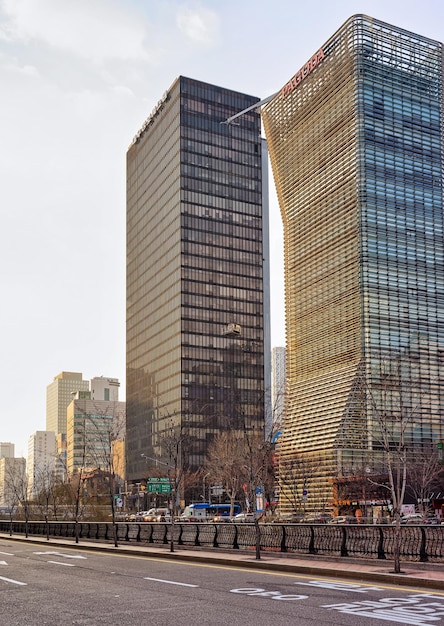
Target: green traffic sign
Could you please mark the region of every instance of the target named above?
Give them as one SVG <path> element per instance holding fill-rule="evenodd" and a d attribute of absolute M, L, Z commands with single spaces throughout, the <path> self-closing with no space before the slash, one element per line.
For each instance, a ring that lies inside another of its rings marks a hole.
<path fill-rule="evenodd" d="M 162 482 L 161 484 L 160 482 L 156 483 L 152 482 L 148 483 L 148 492 L 151 493 L 155 493 L 159 494 L 164 493 L 171 493 L 171 485 L 168 483 Z"/>

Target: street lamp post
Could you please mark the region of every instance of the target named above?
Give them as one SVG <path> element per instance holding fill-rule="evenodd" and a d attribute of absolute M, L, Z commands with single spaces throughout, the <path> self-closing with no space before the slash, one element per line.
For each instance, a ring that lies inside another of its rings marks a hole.
<path fill-rule="evenodd" d="M 170 482 L 171 496 L 171 508 L 170 506 L 171 514 L 170 543 L 170 552 L 174 552 L 174 529 L 175 515 L 176 493 L 176 489 L 177 467 L 171 465 L 156 458 L 150 457 L 142 453 L 141 456 L 147 460 L 151 460 L 158 464 L 165 466 L 170 470 L 174 470 L 174 475 L 173 480 L 169 477 Z"/>
<path fill-rule="evenodd" d="M 205 503 L 206 501 L 206 478 L 211 475 L 209 471 L 208 473 L 204 475 L 203 480 L 203 499 Z M 207 501 L 210 503 L 210 500 Z"/>
<path fill-rule="evenodd" d="M 140 488 L 141 484 L 142 483 L 138 482 L 136 484 L 137 489 L 138 503 L 138 507 L 137 509 L 139 514 L 140 510 Z"/>

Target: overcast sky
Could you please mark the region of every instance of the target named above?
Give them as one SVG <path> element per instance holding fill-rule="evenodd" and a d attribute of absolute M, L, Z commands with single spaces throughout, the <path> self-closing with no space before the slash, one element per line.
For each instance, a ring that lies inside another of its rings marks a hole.
<path fill-rule="evenodd" d="M 323 0 L 312 2 L 295 0 L 0 0 L 0 63 L 1 109 L 0 124 L 1 220 L 0 237 L 2 305 L 0 311 L 1 354 L 0 391 L 0 440 L 16 443 L 16 456 L 27 454 L 28 437 L 36 430 L 45 430 L 46 387 L 61 370 L 82 372 L 85 379 L 103 375 L 121 379 L 120 399 L 125 400 L 125 156 L 131 140 L 161 96 L 179 74 L 264 98 L 280 89 L 305 62 L 352 14 L 363 13 L 437 40 L 444 41 L 444 3 L 440 0 L 373 0 L 360 2 Z M 271 201 L 272 311 L 272 346 L 284 345 L 282 234 L 279 210 L 272 190 Z"/>

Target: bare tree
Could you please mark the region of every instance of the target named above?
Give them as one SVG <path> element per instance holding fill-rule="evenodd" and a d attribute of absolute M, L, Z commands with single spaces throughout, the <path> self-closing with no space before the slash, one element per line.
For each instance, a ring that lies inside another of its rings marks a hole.
<path fill-rule="evenodd" d="M 10 489 L 8 484 L 5 479 L 4 487 L 3 500 L 5 504 L 8 508 L 9 519 L 10 525 L 10 537 L 13 533 L 13 522 L 14 516 L 16 512 L 20 502 L 18 495 L 15 489 Z"/>
<path fill-rule="evenodd" d="M 191 438 L 186 432 L 182 423 L 171 417 L 169 423 L 160 440 L 163 457 L 167 460 L 152 459 L 159 463 L 167 468 L 171 490 L 171 500 L 170 504 L 171 516 L 170 539 L 170 551 L 174 553 L 174 545 L 175 519 L 177 515 L 178 498 L 184 476 L 185 468 L 185 461 L 191 442 Z"/>
<path fill-rule="evenodd" d="M 369 477 L 370 481 L 386 489 L 390 497 L 395 528 L 394 537 L 394 571 L 398 574 L 401 570 L 400 560 L 401 538 L 401 514 L 408 483 L 409 464 L 413 458 L 427 448 L 430 442 L 423 438 L 417 440 L 415 436 L 415 422 L 422 419 L 422 405 L 426 400 L 420 381 L 420 376 L 408 354 L 397 354 L 382 355 L 375 361 L 371 370 L 371 385 L 363 377 L 363 386 L 367 411 L 367 434 L 374 453 L 375 465 L 379 463 L 388 479 L 383 483 Z"/>
<path fill-rule="evenodd" d="M 9 461 L 6 466 L 4 487 L 5 499 L 21 510 L 23 514 L 25 523 L 25 536 L 28 537 L 28 526 L 30 515 L 30 505 L 28 497 L 28 478 L 25 469 L 26 464 L 25 459 L 5 459 Z"/>
<path fill-rule="evenodd" d="M 84 473 L 83 479 L 93 470 L 100 481 L 101 487 L 106 494 L 111 510 L 114 546 L 118 547 L 118 539 L 116 519 L 116 497 L 120 478 L 119 474 L 123 465 L 123 443 L 125 423 L 124 414 L 118 410 L 115 402 L 105 404 L 101 402 L 90 402 L 85 406 L 84 425 L 83 467 L 78 484 L 78 491 L 76 500 L 77 504 L 80 499 L 80 484 Z"/>
<path fill-rule="evenodd" d="M 363 450 L 353 451 L 352 458 L 348 457 L 348 462 L 343 463 L 338 467 L 336 476 L 332 479 L 334 503 L 338 515 L 355 515 L 358 522 L 367 523 L 372 522 L 373 518 L 369 514 L 369 501 L 377 503 L 379 507 L 384 507 L 388 510 L 390 495 L 387 476 L 382 461 L 375 464 L 375 457 Z"/>
<path fill-rule="evenodd" d="M 424 504 L 429 502 L 429 497 L 433 489 L 437 492 L 443 491 L 444 469 L 438 455 L 437 447 L 429 445 L 409 455 L 407 471 L 407 482 L 406 491 L 417 501 L 419 510 L 425 512 Z"/>
<path fill-rule="evenodd" d="M 32 487 L 34 502 L 40 514 L 44 517 L 46 529 L 46 537 L 49 542 L 49 520 L 51 509 L 51 502 L 55 501 L 56 486 L 59 484 L 59 480 L 56 475 L 53 462 L 47 462 L 41 466 L 36 468 Z"/>
<path fill-rule="evenodd" d="M 264 440 L 263 434 L 254 430 L 243 429 L 226 431 L 218 435 L 208 448 L 206 468 L 210 479 L 221 484 L 230 501 L 230 515 L 233 515 L 235 501 L 242 496 L 245 500 L 247 509 L 255 513 L 254 517 L 256 528 L 256 558 L 260 560 L 260 535 L 258 523 L 265 509 L 265 493 L 274 491 L 274 482 L 272 448 L 270 442 Z M 257 503 L 262 499 L 262 504 L 258 508 Z"/>
<path fill-rule="evenodd" d="M 281 461 L 279 469 L 280 497 L 281 501 L 287 502 L 293 513 L 298 513 L 305 514 L 308 495 L 313 478 L 319 470 L 322 463 L 319 458 L 315 458 L 306 454 L 300 454 L 296 451 L 292 456 Z"/>
<path fill-rule="evenodd" d="M 235 502 L 243 492 L 243 486 L 246 480 L 245 461 L 246 447 L 242 432 L 231 430 L 223 432 L 216 436 L 208 448 L 206 464 L 206 469 L 209 474 L 209 479 L 215 483 L 221 484 L 230 501 L 230 516 L 233 516 Z"/>

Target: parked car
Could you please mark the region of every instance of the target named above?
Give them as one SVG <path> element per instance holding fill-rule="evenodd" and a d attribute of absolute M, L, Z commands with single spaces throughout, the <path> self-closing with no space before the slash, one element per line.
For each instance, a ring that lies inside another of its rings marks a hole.
<path fill-rule="evenodd" d="M 221 523 L 230 522 L 235 518 L 228 515 L 222 515 L 217 515 L 212 518 L 212 521 L 214 522 Z"/>
<path fill-rule="evenodd" d="M 153 521 L 171 523 L 172 519 L 171 517 L 171 513 L 169 509 L 160 509 L 155 518 Z"/>
<path fill-rule="evenodd" d="M 427 523 L 426 518 L 424 515 L 417 513 L 410 513 L 412 514 L 408 514 L 401 516 L 401 520 L 400 520 L 402 525 L 406 525 L 423 524 Z M 392 523 L 396 523 L 395 521 Z"/>
<path fill-rule="evenodd" d="M 357 524 L 357 518 L 354 516 L 339 516 L 331 518 L 328 522 L 328 524 Z"/>
<path fill-rule="evenodd" d="M 314 513 L 306 516 L 301 520 L 301 523 L 309 523 L 314 524 L 327 523 L 332 519 L 332 515 L 327 513 Z"/>
<path fill-rule="evenodd" d="M 250 512 L 242 512 L 236 515 L 235 515 L 232 521 L 235 523 L 254 523 L 255 519 L 255 514 Z"/>
<path fill-rule="evenodd" d="M 170 512 L 168 508 L 153 508 L 146 512 L 144 517 L 144 521 L 150 522 L 157 521 L 166 521 L 167 517 L 171 519 Z"/>
<path fill-rule="evenodd" d="M 292 513 L 290 514 L 280 515 L 272 520 L 272 523 L 299 523 L 304 520 L 304 517 L 302 513 Z"/>
<path fill-rule="evenodd" d="M 126 515 L 126 521 L 132 521 L 130 522 L 139 521 L 143 521 L 143 519 L 147 511 L 138 511 Z"/>
<path fill-rule="evenodd" d="M 154 517 L 156 513 L 156 509 L 154 508 L 149 509 L 151 510 L 146 511 L 144 517 L 144 521 L 153 521 L 153 517 Z"/>
<path fill-rule="evenodd" d="M 140 512 L 136 513 L 135 521 L 144 521 L 145 519 L 145 517 L 148 512 L 149 511 L 138 511 Z"/>
<path fill-rule="evenodd" d="M 128 515 L 127 513 L 119 511 L 116 511 L 114 515 L 114 519 L 117 521 L 127 521 Z M 112 514 L 111 514 L 107 517 L 111 517 L 112 519 Z"/>

